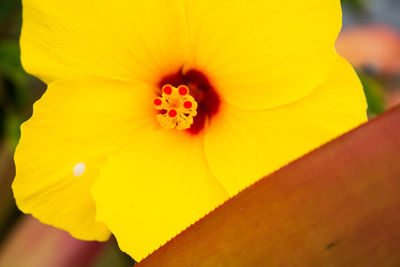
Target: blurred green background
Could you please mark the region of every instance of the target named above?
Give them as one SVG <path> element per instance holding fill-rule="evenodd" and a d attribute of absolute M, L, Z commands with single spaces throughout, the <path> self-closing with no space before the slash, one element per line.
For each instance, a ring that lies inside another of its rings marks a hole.
<path fill-rule="evenodd" d="M 344 27 L 337 45 L 338 51 L 354 65 L 364 85 L 369 107 L 368 113 L 372 117 L 381 113 L 400 102 L 400 0 L 343 0 L 344 16 Z M 18 222 L 25 218 L 16 208 L 11 191 L 11 184 L 14 174 L 14 166 L 12 160 L 12 155 L 19 138 L 19 125 L 31 116 L 33 103 L 45 92 L 45 85 L 35 78 L 25 73 L 20 63 L 18 41 L 21 24 L 21 0 L 0 0 L 0 264 L 1 266 L 2 248 L 6 250 L 19 226 Z M 92 265 L 97 267 L 106 266 L 131 266 L 134 261 L 120 251 L 113 240 L 103 247 Z"/>

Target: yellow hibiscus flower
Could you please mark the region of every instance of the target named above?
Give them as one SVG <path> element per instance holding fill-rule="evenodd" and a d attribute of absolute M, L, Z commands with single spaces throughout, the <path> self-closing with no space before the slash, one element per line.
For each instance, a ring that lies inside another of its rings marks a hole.
<path fill-rule="evenodd" d="M 68 231 L 77 238 L 89 240 L 106 240 L 112 231 L 121 248 L 136 259 L 140 259 L 236 193 L 260 178 L 366 120 L 366 105 L 361 85 L 350 65 L 335 53 L 334 43 L 341 26 L 340 0 L 285 1 L 201 0 L 117 0 L 113 1 L 43 0 L 24 0 L 21 42 L 22 62 L 25 69 L 48 84 L 48 90 L 34 106 L 33 117 L 21 126 L 22 136 L 15 155 L 16 177 L 13 186 L 16 201 L 22 212 L 31 213 L 42 221 Z"/>

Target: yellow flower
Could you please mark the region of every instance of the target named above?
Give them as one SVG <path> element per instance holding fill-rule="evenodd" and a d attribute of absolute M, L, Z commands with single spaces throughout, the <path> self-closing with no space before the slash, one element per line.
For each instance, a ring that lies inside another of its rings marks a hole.
<path fill-rule="evenodd" d="M 366 106 L 360 82 L 349 64 L 335 53 L 334 43 L 341 26 L 340 0 L 284 1 L 240 0 L 118 0 L 114 1 L 42 0 L 23 0 L 23 24 L 21 37 L 22 63 L 28 72 L 39 77 L 48 84 L 48 90 L 34 106 L 33 117 L 21 127 L 22 136 L 15 155 L 16 175 L 13 187 L 18 206 L 25 212 L 31 213 L 42 221 L 68 231 L 77 238 L 92 240 L 106 240 L 112 231 L 121 248 L 136 259 L 140 259 L 221 203 L 258 179 L 366 120 Z M 180 94 L 181 87 L 189 90 Z"/>

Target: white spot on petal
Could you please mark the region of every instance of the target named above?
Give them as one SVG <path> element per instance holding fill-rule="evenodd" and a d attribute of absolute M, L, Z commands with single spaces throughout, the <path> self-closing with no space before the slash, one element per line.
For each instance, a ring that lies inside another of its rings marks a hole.
<path fill-rule="evenodd" d="M 76 164 L 73 168 L 73 174 L 75 177 L 79 177 L 83 175 L 84 172 L 86 167 L 85 164 L 86 163 L 80 163 Z"/>

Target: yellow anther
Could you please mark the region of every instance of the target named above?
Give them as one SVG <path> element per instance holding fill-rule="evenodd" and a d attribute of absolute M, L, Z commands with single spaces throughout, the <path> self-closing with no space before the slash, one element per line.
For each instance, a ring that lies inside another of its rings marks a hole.
<path fill-rule="evenodd" d="M 180 85 L 179 87 L 174 87 L 170 85 L 165 85 L 162 89 L 162 96 L 154 99 L 154 107 L 158 110 L 163 111 L 157 115 L 157 119 L 162 127 L 169 129 L 173 129 L 182 130 L 188 129 L 193 123 L 193 119 L 197 114 L 197 108 L 198 104 L 194 99 L 189 93 L 188 87 L 184 85 Z"/>

